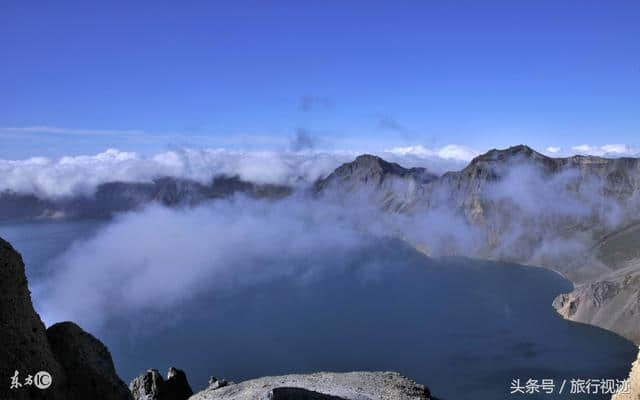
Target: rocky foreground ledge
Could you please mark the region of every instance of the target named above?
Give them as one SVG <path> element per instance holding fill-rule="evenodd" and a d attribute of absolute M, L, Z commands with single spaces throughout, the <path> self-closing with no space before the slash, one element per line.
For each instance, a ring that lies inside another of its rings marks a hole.
<path fill-rule="evenodd" d="M 0 238 L 0 337 L 2 341 L 0 348 L 0 399 L 94 400 L 329 400 L 428 400 L 432 398 L 428 389 L 394 372 L 375 372 L 321 373 L 260 378 L 236 384 L 212 378 L 206 389 L 194 395 L 183 371 L 171 367 L 165 380 L 157 370 L 149 370 L 137 378 L 127 387 L 117 375 L 110 352 L 104 344 L 72 322 L 61 322 L 46 329 L 33 307 L 22 257 L 9 243 Z"/>
<path fill-rule="evenodd" d="M 424 400 L 433 399 L 425 386 L 417 383 L 395 372 L 360 372 L 338 373 L 319 372 L 305 375 L 288 375 L 272 377 L 265 377 L 220 387 L 215 383 L 207 389 L 191 397 L 190 400 L 283 400 Z"/>
<path fill-rule="evenodd" d="M 395 372 L 355 372 L 339 373 L 321 372 L 310 374 L 296 374 L 280 376 L 264 377 L 237 383 L 230 382 L 222 379 L 211 378 L 206 389 L 194 395 L 183 372 L 171 367 L 165 381 L 157 370 L 152 369 L 133 380 L 129 386 L 135 400 L 308 400 L 435 400 L 425 386 L 417 383 Z"/>

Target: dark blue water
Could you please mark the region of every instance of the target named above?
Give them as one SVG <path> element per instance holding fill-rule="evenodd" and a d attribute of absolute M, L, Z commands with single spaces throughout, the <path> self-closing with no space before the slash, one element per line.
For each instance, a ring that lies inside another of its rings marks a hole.
<path fill-rule="evenodd" d="M 355 250 L 347 260 L 327 254 L 312 263 L 331 265 L 338 262 L 345 264 L 308 277 L 290 277 L 226 291 L 213 291 L 158 317 L 163 323 L 125 318 L 111 320 L 97 335 L 110 347 L 120 375 L 127 381 L 151 366 L 165 371 L 170 365 L 185 369 L 195 390 L 203 387 L 210 375 L 238 381 L 258 376 L 310 371 L 396 370 L 430 387 L 433 393 L 445 399 L 583 399 L 585 395 L 509 395 L 511 379 L 554 379 L 558 389 L 564 379 L 581 378 L 586 379 L 625 378 L 637 351 L 635 346 L 612 333 L 590 326 L 568 322 L 557 316 L 551 306 L 554 296 L 571 289 L 570 283 L 551 271 L 515 265 L 458 259 L 430 260 L 400 242 L 373 241 L 370 248 Z M 92 234 L 97 223 L 61 222 L 24 226 L 0 226 L 0 235 L 11 241 L 25 256 L 32 280 L 45 279 L 46 260 L 69 245 L 74 239 Z M 303 264 L 310 260 L 286 260 Z M 590 395 L 588 399 L 607 398 Z"/>

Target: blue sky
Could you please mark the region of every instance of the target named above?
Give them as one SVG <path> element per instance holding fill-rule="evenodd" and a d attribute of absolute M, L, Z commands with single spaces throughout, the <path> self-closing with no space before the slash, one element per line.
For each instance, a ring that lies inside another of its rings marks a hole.
<path fill-rule="evenodd" d="M 258 1 L 185 1 L 87 2 L 58 0 L 53 2 L 5 1 L 0 6 L 0 158 L 95 153 L 110 147 L 147 152 L 176 147 L 286 148 L 297 130 L 304 130 L 318 146 L 330 149 L 406 146 L 440 147 L 452 143 L 482 150 L 525 142 L 537 148 L 616 144 L 640 146 L 640 2 L 634 1 L 387 1 L 262 2 Z"/>

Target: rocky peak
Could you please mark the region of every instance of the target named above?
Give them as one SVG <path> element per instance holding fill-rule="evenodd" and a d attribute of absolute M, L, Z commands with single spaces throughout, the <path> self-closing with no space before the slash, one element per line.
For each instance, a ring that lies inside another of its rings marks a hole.
<path fill-rule="evenodd" d="M 401 179 L 414 181 L 419 184 L 426 183 L 437 179 L 437 176 L 428 172 L 425 168 L 405 168 L 396 163 L 386 161 L 380 157 L 368 154 L 364 154 L 357 157 L 354 161 L 343 164 L 327 177 L 316 182 L 315 187 L 316 191 L 320 191 L 332 185 L 342 185 L 347 184 L 352 188 L 358 185 L 363 185 L 376 187 L 382 184 L 386 181 L 394 179 Z"/>
<path fill-rule="evenodd" d="M 343 164 L 337 171 L 347 172 L 358 171 L 367 171 L 383 173 L 388 173 L 400 175 L 404 174 L 407 170 L 396 163 L 391 163 L 386 161 L 380 157 L 368 154 L 359 155 L 353 162 Z"/>
<path fill-rule="evenodd" d="M 516 145 L 503 150 L 493 149 L 485 153 L 474 158 L 462 172 L 468 175 L 491 177 L 497 177 L 500 173 L 499 169 L 503 166 L 509 166 L 513 164 L 529 163 L 543 168 L 548 171 L 556 170 L 559 166 L 558 159 L 553 159 L 542 154 L 525 145 Z"/>
<path fill-rule="evenodd" d="M 470 163 L 473 164 L 485 161 L 505 161 L 515 157 L 521 157 L 529 159 L 542 159 L 549 158 L 525 145 L 517 145 L 504 149 L 492 149 L 485 153 L 474 158 Z"/>

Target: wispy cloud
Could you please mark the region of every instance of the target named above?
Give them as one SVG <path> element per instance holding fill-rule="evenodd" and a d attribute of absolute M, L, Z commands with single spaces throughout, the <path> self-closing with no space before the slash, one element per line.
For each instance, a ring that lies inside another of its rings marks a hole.
<path fill-rule="evenodd" d="M 330 109 L 334 106 L 332 100 L 327 97 L 306 95 L 301 98 L 299 104 L 299 109 L 305 112 L 307 112 L 324 109 Z"/>
<path fill-rule="evenodd" d="M 380 113 L 376 115 L 378 127 L 383 130 L 404 133 L 408 132 L 408 128 L 401 123 L 395 118 L 388 114 Z"/>
<path fill-rule="evenodd" d="M 291 150 L 296 151 L 312 150 L 316 147 L 317 143 L 317 138 L 312 134 L 310 130 L 303 128 L 297 128 L 295 134 L 290 144 Z"/>
<path fill-rule="evenodd" d="M 638 149 L 625 144 L 607 144 L 599 146 L 590 145 L 586 144 L 581 144 L 583 145 L 574 146 L 570 149 L 575 153 L 584 155 L 605 156 L 616 157 L 637 155 L 639 153 Z"/>

